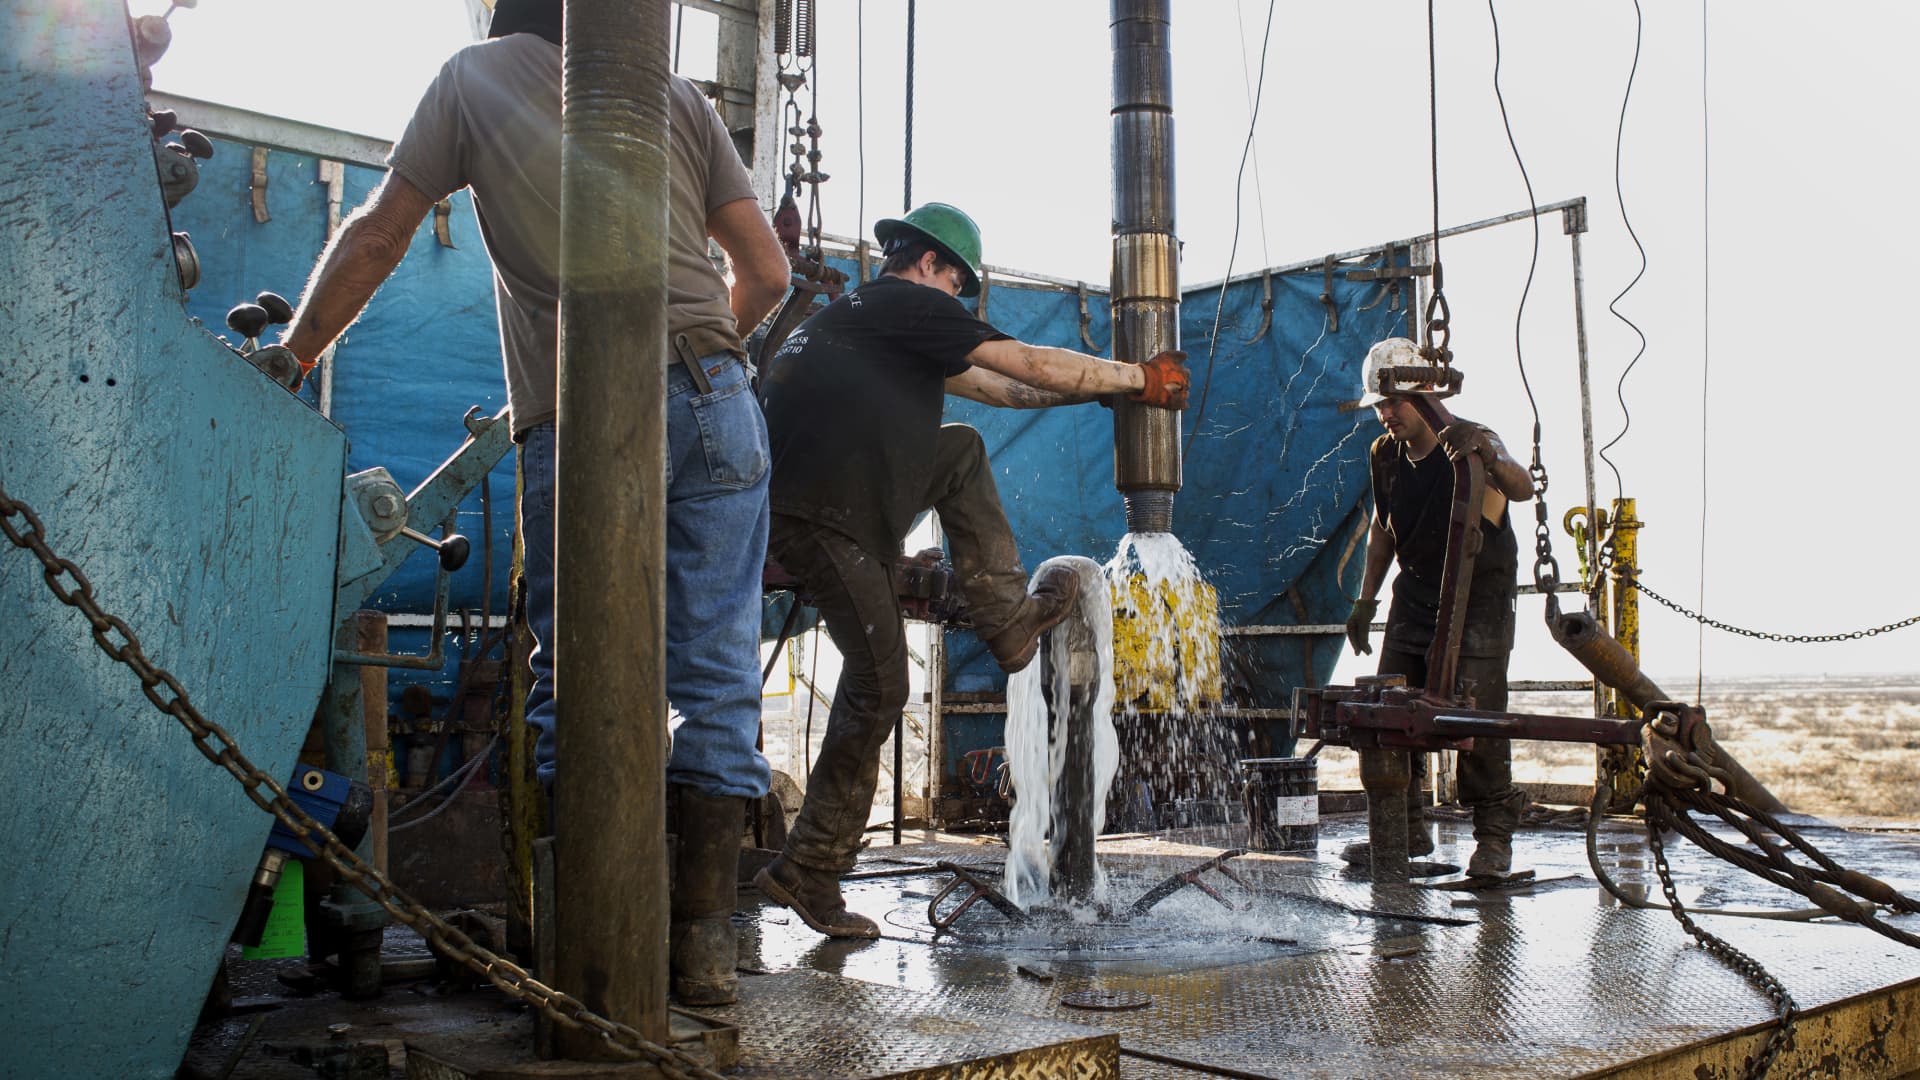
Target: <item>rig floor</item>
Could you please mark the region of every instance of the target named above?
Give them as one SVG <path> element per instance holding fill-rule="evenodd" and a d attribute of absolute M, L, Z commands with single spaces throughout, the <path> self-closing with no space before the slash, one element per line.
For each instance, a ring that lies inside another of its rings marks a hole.
<path fill-rule="evenodd" d="M 747 887 L 740 894 L 742 988 L 739 1004 L 701 1012 L 738 1029 L 737 1077 L 1689 1077 L 1741 1077 L 1774 1025 L 1770 999 L 1692 940 L 1667 909 L 1638 910 L 1618 904 L 1594 882 L 1579 829 L 1526 829 L 1516 839 L 1515 867 L 1534 870 L 1532 884 L 1496 892 L 1376 885 L 1354 877 L 1336 853 L 1365 829 L 1362 814 L 1323 819 L 1317 852 L 1234 858 L 1235 881 L 1212 870 L 1199 875 L 1221 898 L 1185 887 L 1141 917 L 1067 917 L 1047 929 L 1019 928 L 981 902 L 936 936 L 927 907 L 953 877 L 937 861 L 969 866 L 997 885 L 1002 844 L 958 838 L 869 849 L 843 887 L 850 907 L 882 922 L 879 941 L 827 940 Z M 1697 914 L 1696 920 L 1771 972 L 1799 1004 L 1794 1040 L 1773 1065 L 1773 1077 L 1900 1077 L 1920 1072 L 1920 951 L 1852 924 Z M 270 969 L 231 961 L 237 1001 L 255 1010 L 201 1027 L 187 1065 L 201 1076 L 315 1076 L 315 1058 L 357 1042 L 385 1047 L 388 1068 L 408 1076 L 522 1075 L 516 1072 L 434 1072 L 407 1046 L 424 1037 L 531 1029 L 524 1011 L 491 991 L 448 991 L 433 982 L 390 986 L 381 1002 L 350 1004 L 329 994 L 248 996 Z M 1101 841 L 1112 907 L 1123 912 L 1148 887 L 1244 841 L 1244 827 Z M 1680 899 L 1691 909 L 1789 910 L 1799 900 L 1677 841 L 1667 846 Z M 1847 831 L 1812 824 L 1807 836 L 1843 864 L 1920 893 L 1920 835 Z M 1599 830 L 1599 855 L 1617 883 L 1661 903 L 1661 890 L 1642 831 L 1621 820 Z M 1472 846 L 1467 822 L 1442 816 L 1434 860 L 1463 863 Z M 940 902 L 943 916 L 967 893 L 965 887 Z M 1920 933 L 1920 916 L 1889 921 Z M 330 1039 L 328 1024 L 353 1025 Z"/>

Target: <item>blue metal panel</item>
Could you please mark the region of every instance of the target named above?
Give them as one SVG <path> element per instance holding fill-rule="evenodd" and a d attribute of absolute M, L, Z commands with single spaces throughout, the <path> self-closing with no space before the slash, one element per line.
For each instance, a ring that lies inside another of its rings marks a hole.
<path fill-rule="evenodd" d="M 460 445 L 467 434 L 460 420 L 471 405 L 490 415 L 506 404 L 491 272 L 468 191 L 450 197 L 449 233 L 453 248 L 439 244 L 430 215 L 417 230 L 404 261 L 335 348 L 332 418 L 350 433 L 349 470 L 385 466 L 403 490 L 411 490 Z M 215 157 L 203 165 L 200 187 L 174 211 L 175 227 L 191 232 L 209 265 L 188 303 L 189 312 L 225 336 L 224 312 L 265 289 L 296 302 L 326 241 L 327 189 L 319 180 L 318 158 L 277 150 L 268 153 L 267 223 L 255 221 L 250 193 L 252 147 L 217 139 Z M 515 458 L 510 454 L 489 475 L 492 500 L 492 612 L 506 608 L 514 524 Z M 435 561 L 427 552 L 407 560 L 379 589 L 369 605 L 390 612 L 426 613 L 433 607 Z M 457 528 L 473 541 L 474 556 L 452 582 L 452 606 L 481 608 L 484 541 L 482 498 L 477 490 L 461 503 Z M 342 213 L 351 213 L 384 178 L 383 170 L 345 165 Z M 301 396 L 317 405 L 318 378 L 305 385 Z M 412 527 L 437 536 L 439 522 L 413 521 Z"/>
<path fill-rule="evenodd" d="M 1332 283 L 1340 329 L 1333 333 L 1322 302 L 1323 276 L 1317 271 L 1275 277 L 1271 326 L 1254 343 L 1245 342 L 1260 328 L 1263 287 L 1257 279 L 1229 287 L 1212 365 L 1207 359 L 1219 289 L 1185 295 L 1181 330 L 1194 376 L 1182 489 L 1175 501 L 1174 530 L 1219 594 L 1222 619 L 1228 625 L 1343 621 L 1361 566 L 1357 558 L 1341 559 L 1366 488 L 1365 451 L 1377 429 L 1370 413 L 1350 408 L 1358 396 L 1359 366 L 1370 342 L 1401 331 L 1404 313 L 1379 302 L 1378 288 L 1337 279 Z M 1059 554 L 1085 554 L 1103 561 L 1115 551 L 1124 528 L 1123 504 L 1112 483 L 1111 415 L 1093 406 L 1037 411 L 1002 410 L 949 398 L 947 420 L 976 426 L 985 438 L 1004 505 L 1028 567 Z M 1293 686 L 1308 681 L 1305 649 L 1312 650 L 1313 674 L 1323 681 L 1339 651 L 1337 637 L 1315 641 L 1232 642 L 1242 653 L 1237 669 L 1260 705 L 1282 704 Z M 995 285 L 987 319 L 1008 333 L 1036 343 L 1081 348 L 1077 298 L 1071 294 Z M 977 636 L 958 632 L 947 634 L 949 690 L 993 691 L 1005 683 Z M 1089 298 L 1094 342 L 1105 343 L 1105 297 Z M 1303 615 L 1288 597 L 1290 587 L 1305 607 Z"/>
<path fill-rule="evenodd" d="M 51 544 L 85 570 L 101 603 L 136 628 L 151 659 L 178 675 L 199 708 L 230 731 L 262 769 L 287 776 L 327 675 L 344 440 L 341 432 L 186 320 L 120 0 L 12 4 L 0 11 L 0 95 L 13 104 L 9 164 L 0 174 L 0 269 L 8 278 L 0 321 L 0 477 L 44 517 Z M 131 674 L 99 653 L 78 614 L 52 599 L 32 558 L 9 547 L 0 557 L 0 760 L 0 908 L 7 926 L 0 938 L 0 1012 L 21 1033 L 0 1059 L 4 1074 L 172 1077 L 271 825 L 228 776 L 202 758 L 178 724 L 150 707 Z"/>

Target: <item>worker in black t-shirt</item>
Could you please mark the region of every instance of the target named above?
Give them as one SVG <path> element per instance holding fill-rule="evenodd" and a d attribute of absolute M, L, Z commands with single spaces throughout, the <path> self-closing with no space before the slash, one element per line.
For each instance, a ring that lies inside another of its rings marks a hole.
<path fill-rule="evenodd" d="M 909 695 L 908 658 L 894 575 L 896 558 L 915 519 L 928 508 L 937 511 L 974 626 L 1004 671 L 1015 672 L 1032 662 L 1040 634 L 1067 617 L 1081 585 L 1071 568 L 1044 573 L 1031 593 L 979 434 L 969 426 L 941 423 L 945 393 L 1003 407 L 1032 408 L 1078 403 L 1120 393 L 1157 408 L 1185 408 L 1188 378 L 1180 353 L 1164 353 L 1143 364 L 1116 363 L 1069 350 L 1024 344 L 972 315 L 957 299 L 979 294 L 980 238 L 973 220 L 951 205 L 930 203 L 874 227 L 884 251 L 882 274 L 809 317 L 773 355 L 760 376 L 772 455 L 770 557 L 802 583 L 808 603 L 818 609 L 843 660 L 823 745 L 782 854 L 755 877 L 763 893 L 792 908 L 815 930 L 836 937 L 876 937 L 877 925 L 844 907 L 838 878 L 853 867 L 877 785 L 879 754 Z"/>
<path fill-rule="evenodd" d="M 1346 627 L 1356 653 L 1371 653 L 1367 635 L 1378 607 L 1376 597 L 1390 564 L 1399 563 L 1377 672 L 1404 675 L 1412 687 L 1426 684 L 1426 653 L 1434 638 L 1452 508 L 1453 461 L 1473 453 L 1483 461 L 1487 480 L 1480 521 L 1482 540 L 1469 584 L 1457 673 L 1470 686 L 1476 709 L 1502 711 L 1507 707 L 1507 665 L 1513 642 L 1517 545 L 1508 510 L 1509 501 L 1528 501 L 1534 494 L 1530 476 L 1490 429 L 1459 419 L 1436 434 L 1405 394 L 1378 394 L 1377 374 L 1385 367 L 1423 365 L 1416 343 L 1397 337 L 1374 345 L 1364 368 L 1362 405 L 1372 405 L 1386 431 L 1373 443 L 1370 458 L 1374 507 L 1362 585 Z M 1469 877 L 1502 878 L 1511 871 L 1511 841 L 1525 798 L 1512 784 L 1509 740 L 1475 737 L 1473 749 L 1457 758 L 1460 801 L 1472 811 L 1475 848 L 1466 870 Z M 1428 855 L 1435 846 L 1412 790 L 1408 798 L 1409 855 Z M 1352 862 L 1366 859 L 1366 845 L 1352 845 L 1345 854 Z"/>

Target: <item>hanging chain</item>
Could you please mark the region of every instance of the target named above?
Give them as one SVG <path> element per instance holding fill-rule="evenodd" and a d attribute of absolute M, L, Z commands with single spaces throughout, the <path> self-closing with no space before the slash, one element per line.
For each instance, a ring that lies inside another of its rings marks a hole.
<path fill-rule="evenodd" d="M 1533 426 L 1532 454 L 1528 474 L 1534 489 L 1534 503 L 1536 512 L 1534 581 L 1536 588 L 1545 599 L 1545 619 L 1550 627 L 1558 620 L 1560 613 L 1557 588 L 1560 583 L 1560 570 L 1552 548 L 1552 533 L 1549 524 L 1549 511 L 1545 498 L 1550 480 L 1542 459 L 1542 426 L 1537 420 Z"/>
<path fill-rule="evenodd" d="M 477 972 L 510 997 L 533 1006 L 561 1026 L 598 1035 L 608 1049 L 629 1059 L 648 1059 L 673 1080 L 721 1080 L 720 1075 L 686 1053 L 650 1042 L 633 1027 L 600 1017 L 575 998 L 543 984 L 519 966 L 480 945 L 408 896 L 289 798 L 282 786 L 252 763 L 225 729 L 200 714 L 175 676 L 149 661 L 135 633 L 124 621 L 103 611 L 93 596 L 92 585 L 76 564 L 57 555 L 46 542 L 43 524 L 28 504 L 13 500 L 0 485 L 0 532 L 15 546 L 30 552 L 40 561 L 47 586 L 60 602 L 78 610 L 92 627 L 93 640 L 109 658 L 128 667 L 138 677 L 143 695 L 161 712 L 181 722 L 202 755 L 234 776 L 252 802 L 272 815 L 341 877 L 400 921 L 419 932 L 442 954 Z"/>
<path fill-rule="evenodd" d="M 1751 638 L 1775 642 L 1803 644 L 1810 643 L 1829 643 L 1865 639 L 1920 624 L 1920 615 L 1872 628 L 1829 634 L 1793 634 L 1758 631 L 1735 626 L 1701 614 L 1663 596 L 1644 585 L 1635 573 L 1626 572 L 1622 574 L 1633 588 L 1673 611 L 1704 626 Z M 1610 548 L 1603 548 L 1603 564 L 1612 566 L 1612 553 Z"/>
<path fill-rule="evenodd" d="M 818 169 L 823 156 L 818 144 L 823 130 L 817 119 L 818 97 L 814 0 L 779 0 L 776 7 L 775 50 L 779 68 L 778 83 L 787 93 L 782 107 L 786 133 L 793 140 L 787 148 L 792 158 L 787 168 L 784 199 L 797 202 L 802 184 L 808 188 L 808 253 L 811 258 L 821 259 L 822 216 L 818 186 L 831 177 Z M 810 108 L 803 110 L 796 95 L 803 86 L 810 90 Z"/>
<path fill-rule="evenodd" d="M 1738 973 L 1772 1002 L 1775 1011 L 1776 1025 L 1759 1053 L 1750 1062 L 1745 1075 L 1748 1080 L 1759 1080 L 1766 1075 L 1777 1055 L 1791 1043 L 1797 1004 L 1787 989 L 1757 961 L 1727 942 L 1698 925 L 1687 911 L 1677 893 L 1655 815 L 1650 811 L 1647 820 L 1648 839 L 1663 893 L 1672 912 L 1683 928 L 1711 954 Z"/>

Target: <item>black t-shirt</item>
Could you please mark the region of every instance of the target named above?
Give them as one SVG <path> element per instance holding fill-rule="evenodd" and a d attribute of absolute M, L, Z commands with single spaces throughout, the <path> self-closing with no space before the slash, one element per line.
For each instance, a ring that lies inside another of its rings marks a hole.
<path fill-rule="evenodd" d="M 1383 434 L 1372 447 L 1372 485 L 1377 518 L 1392 536 L 1398 568 L 1384 638 L 1385 648 L 1420 653 L 1431 645 L 1436 624 L 1453 496 L 1453 466 L 1439 446 L 1418 461 L 1409 459 L 1404 445 Z M 1514 631 L 1514 597 L 1516 592 L 1517 540 L 1505 507 L 1497 523 L 1477 514 L 1482 531 L 1482 544 L 1469 585 L 1461 647 L 1461 655 L 1486 657 L 1505 656 L 1511 649 Z"/>
<path fill-rule="evenodd" d="M 771 509 L 841 531 L 875 555 L 896 555 L 916 516 L 927 507 L 932 458 L 944 403 L 944 380 L 971 367 L 966 357 L 983 342 L 1010 337 L 979 319 L 945 291 L 887 275 L 858 287 L 804 321 L 765 365 L 760 386 L 772 451 Z"/>

